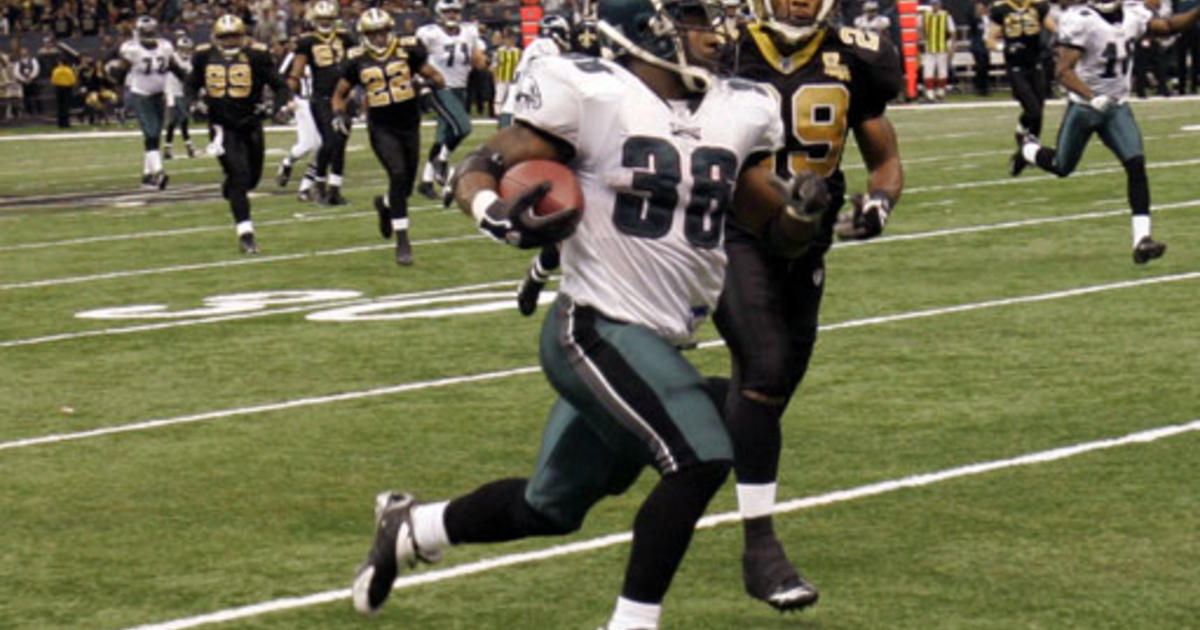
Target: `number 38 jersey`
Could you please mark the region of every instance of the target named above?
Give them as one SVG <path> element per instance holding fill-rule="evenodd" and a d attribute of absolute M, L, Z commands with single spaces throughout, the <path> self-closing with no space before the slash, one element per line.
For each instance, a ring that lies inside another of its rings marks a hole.
<path fill-rule="evenodd" d="M 214 123 L 236 128 L 243 128 L 261 124 L 255 109 L 261 100 L 264 85 L 270 85 L 277 99 L 288 90 L 277 72 L 274 61 L 263 44 L 255 43 L 238 50 L 236 54 L 228 55 L 209 44 L 203 44 L 197 47 L 192 63 L 192 73 L 189 78 L 189 93 L 193 94 L 203 87 L 205 91 L 205 101 L 208 107 L 210 120 Z"/>
<path fill-rule="evenodd" d="M 1111 24 L 1095 10 L 1084 5 L 1072 5 L 1060 16 L 1058 30 L 1058 45 L 1076 49 L 1084 53 L 1075 68 L 1077 75 L 1094 94 L 1108 96 L 1119 102 L 1127 98 L 1130 90 L 1130 74 L 1134 46 L 1146 31 L 1149 22 L 1153 16 L 1142 3 L 1126 3 L 1123 7 L 1121 20 Z M 1086 100 L 1073 92 L 1068 92 L 1069 97 L 1073 102 L 1082 103 Z"/>
<path fill-rule="evenodd" d="M 819 31 L 799 49 L 787 55 L 780 51 L 767 29 L 752 23 L 742 27 L 733 62 L 735 75 L 769 84 L 778 94 L 785 133 L 785 145 L 775 156 L 776 172 L 784 178 L 808 170 L 827 178 L 835 209 L 843 202 L 845 183 L 840 164 L 848 131 L 863 121 L 882 115 L 888 102 L 898 94 L 903 83 L 898 53 L 889 40 L 875 33 L 847 27 Z M 831 219 L 826 226 L 826 237 L 831 236 Z"/>
<path fill-rule="evenodd" d="M 677 344 L 688 343 L 696 326 L 715 305 L 723 284 L 725 271 L 724 226 L 736 179 L 744 166 L 767 157 L 781 146 L 782 130 L 775 100 L 766 90 L 748 81 L 719 79 L 698 101 L 666 102 L 621 65 L 589 57 L 571 55 L 536 59 L 516 87 L 515 119 L 568 143 L 575 151 L 570 165 L 580 182 L 586 202 L 580 226 L 562 245 L 563 275 L 561 290 L 579 303 L 588 305 L 615 319 L 645 326 Z"/>
<path fill-rule="evenodd" d="M 369 123 L 416 128 L 420 121 L 421 114 L 416 98 L 416 91 L 412 84 L 412 75 L 420 71 L 426 64 L 427 57 L 425 49 L 415 37 L 403 37 L 394 41 L 384 54 L 378 56 L 361 46 L 351 49 L 342 68 L 342 76 L 351 86 L 362 85 L 364 89 L 364 101 L 368 109 Z"/>

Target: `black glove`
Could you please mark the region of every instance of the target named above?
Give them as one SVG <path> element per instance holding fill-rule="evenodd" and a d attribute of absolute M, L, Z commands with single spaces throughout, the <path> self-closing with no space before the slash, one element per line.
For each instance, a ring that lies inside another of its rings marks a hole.
<path fill-rule="evenodd" d="M 834 228 L 835 232 L 841 240 L 866 240 L 877 236 L 882 233 L 892 210 L 892 202 L 889 196 L 882 192 L 876 191 L 865 195 L 860 193 L 853 195 L 851 199 L 852 209 L 840 214 Z"/>
<path fill-rule="evenodd" d="M 253 114 L 259 118 L 266 118 L 272 116 L 272 108 L 270 104 L 263 102 L 259 102 L 254 107 Z"/>
<path fill-rule="evenodd" d="M 197 98 L 192 102 L 191 107 L 192 113 L 199 116 L 207 116 L 209 109 L 206 100 L 203 98 Z"/>
<path fill-rule="evenodd" d="M 541 216 L 535 214 L 533 207 L 550 191 L 550 182 L 544 182 L 527 190 L 515 199 L 508 201 L 497 198 L 488 205 L 479 222 L 480 230 L 494 239 L 525 249 L 540 247 L 560 241 L 570 236 L 576 228 L 580 214 L 579 209 L 568 209 L 551 215 Z"/>
<path fill-rule="evenodd" d="M 816 217 L 829 209 L 831 199 L 825 178 L 808 171 L 796 175 L 790 182 L 786 190 L 781 191 L 787 199 L 785 211 L 794 218 L 803 217 Z"/>
<path fill-rule="evenodd" d="M 813 241 L 819 237 L 822 217 L 830 209 L 831 196 L 824 178 L 811 172 L 803 172 L 787 182 L 773 178 L 772 183 L 785 200 L 782 212 L 767 224 L 765 234 L 766 245 L 773 254 L 789 258 L 795 258 L 807 252 Z"/>
<path fill-rule="evenodd" d="M 344 136 L 350 135 L 352 122 L 348 115 L 343 114 L 341 115 L 335 115 L 331 123 L 331 125 L 334 131 Z"/>

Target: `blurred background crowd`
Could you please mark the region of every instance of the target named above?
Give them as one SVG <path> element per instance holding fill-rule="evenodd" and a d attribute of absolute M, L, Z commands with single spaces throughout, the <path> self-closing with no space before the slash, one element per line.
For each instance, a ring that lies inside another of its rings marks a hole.
<path fill-rule="evenodd" d="M 57 106 L 66 101 L 70 120 L 99 124 L 120 119 L 121 86 L 109 85 L 102 66 L 131 35 L 136 16 L 151 15 L 163 26 L 163 36 L 175 41 L 182 37 L 198 43 L 207 42 L 213 19 L 230 12 L 242 17 L 254 38 L 269 45 L 278 60 L 284 58 L 304 28 L 305 1 L 297 0 L 0 0 L 0 125 L 54 121 Z M 1002 53 L 985 46 L 990 0 L 923 0 L 922 11 L 941 4 L 952 20 L 948 43 L 951 53 L 948 92 L 952 94 L 974 93 L 982 96 L 1006 87 Z M 1135 58 L 1134 87 L 1138 96 L 1195 93 L 1200 69 L 1200 28 L 1199 24 L 1191 32 L 1165 40 L 1148 39 L 1140 45 Z M 520 46 L 518 30 L 521 0 L 470 0 L 464 18 L 478 23 L 494 50 L 500 47 L 507 34 Z M 434 19 L 431 0 L 341 0 L 343 25 L 351 32 L 361 11 L 378 6 L 391 12 L 401 33 L 410 33 Z M 895 0 L 843 0 L 840 5 L 843 23 L 887 31 L 894 42 L 900 39 Z M 577 0 L 542 0 L 544 12 L 570 14 Z M 1160 14 L 1186 11 L 1200 0 L 1161 0 Z M 729 13 L 745 20 L 750 15 L 744 0 L 719 0 Z M 484 107 L 490 76 L 475 77 L 482 116 L 494 113 Z M 1052 45 L 1046 45 L 1046 63 L 1052 68 Z"/>

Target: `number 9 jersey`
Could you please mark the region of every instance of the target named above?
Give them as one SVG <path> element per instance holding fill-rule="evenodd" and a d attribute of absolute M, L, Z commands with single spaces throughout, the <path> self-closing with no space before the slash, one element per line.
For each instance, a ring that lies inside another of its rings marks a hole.
<path fill-rule="evenodd" d="M 545 56 L 535 60 L 516 86 L 515 120 L 569 144 L 574 155 L 567 165 L 577 174 L 586 202 L 579 229 L 562 244 L 563 278 L 560 289 L 577 303 L 593 307 L 610 318 L 647 327 L 676 344 L 690 343 L 696 325 L 715 307 L 725 276 L 724 226 L 737 177 L 745 166 L 768 158 L 782 143 L 782 131 L 774 98 L 764 89 L 748 81 L 720 79 L 706 92 L 690 100 L 666 101 L 620 64 L 585 56 Z"/>
<path fill-rule="evenodd" d="M 785 136 L 783 149 L 775 154 L 775 169 L 782 178 L 811 170 L 827 179 L 834 209 L 843 203 L 846 186 L 840 163 L 848 131 L 864 121 L 882 115 L 888 102 L 898 94 L 904 82 L 897 50 L 886 36 L 848 27 L 821 29 L 795 51 L 786 55 L 778 48 L 768 29 L 754 22 L 741 27 L 732 62 L 735 75 L 768 84 L 778 95 Z M 835 213 L 831 212 L 821 242 L 829 243 Z"/>

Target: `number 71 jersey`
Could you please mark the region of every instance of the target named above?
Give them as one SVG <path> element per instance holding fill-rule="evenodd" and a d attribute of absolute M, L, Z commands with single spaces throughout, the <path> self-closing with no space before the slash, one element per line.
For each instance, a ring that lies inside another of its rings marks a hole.
<path fill-rule="evenodd" d="M 1078 76 L 1094 94 L 1107 96 L 1119 102 L 1127 98 L 1130 90 L 1130 74 L 1134 47 L 1145 32 L 1152 15 L 1142 3 L 1125 3 L 1122 9 L 1122 20 L 1111 24 L 1095 10 L 1084 5 L 1072 5 L 1059 18 L 1058 45 L 1073 48 L 1082 52 L 1082 56 L 1075 69 Z M 1073 92 L 1067 92 L 1073 102 L 1081 103 L 1085 100 Z"/>
<path fill-rule="evenodd" d="M 840 163 L 848 131 L 865 120 L 881 115 L 889 101 L 899 93 L 903 81 L 897 49 L 885 36 L 854 28 L 822 29 L 795 51 L 781 50 L 774 42 L 768 29 L 752 23 L 741 28 L 733 62 L 735 75 L 769 84 L 778 94 L 785 133 L 785 146 L 776 155 L 776 170 L 783 177 L 811 171 L 829 179 L 835 203 L 840 205 L 845 189 Z"/>
<path fill-rule="evenodd" d="M 514 118 L 564 142 L 574 150 L 569 164 L 580 182 L 586 202 L 580 225 L 573 236 L 562 243 L 563 277 L 560 289 L 577 303 L 593 307 L 611 318 L 644 326 L 679 345 L 689 342 L 696 326 L 715 305 L 723 284 L 725 271 L 724 228 L 736 181 L 743 167 L 770 156 L 780 146 L 782 130 L 774 98 L 764 88 L 747 81 L 718 79 L 704 95 L 688 100 L 666 101 L 621 65 L 587 56 L 545 56 L 535 60 L 516 86 Z"/>

